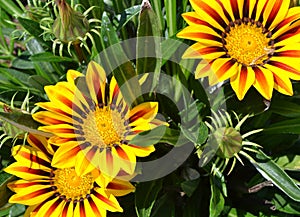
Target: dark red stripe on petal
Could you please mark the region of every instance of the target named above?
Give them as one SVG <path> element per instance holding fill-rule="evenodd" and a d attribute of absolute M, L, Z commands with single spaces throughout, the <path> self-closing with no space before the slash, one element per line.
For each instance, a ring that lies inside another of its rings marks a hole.
<path fill-rule="evenodd" d="M 227 25 L 220 15 L 219 14 L 215 9 L 209 6 L 209 5 L 202 1 L 198 1 L 194 3 L 198 5 L 198 7 L 200 7 L 201 8 L 216 21 L 225 29 Z"/>
<path fill-rule="evenodd" d="M 48 187 L 50 188 L 41 189 L 30 193 L 16 198 L 19 200 L 28 200 L 39 196 L 50 192 L 53 191 L 52 188 L 53 187 Z M 53 193 L 54 195 L 54 192 Z"/>
<path fill-rule="evenodd" d="M 110 189 L 116 189 L 117 190 L 128 189 L 128 186 L 127 185 L 123 185 L 119 183 L 111 182 L 107 185 L 107 187 L 105 188 Z"/>
<path fill-rule="evenodd" d="M 98 147 L 97 146 L 93 146 L 88 152 L 86 155 L 86 158 L 90 161 L 93 159 L 98 149 Z"/>
<path fill-rule="evenodd" d="M 141 110 L 137 112 L 132 116 L 129 118 L 129 122 L 131 122 L 131 123 L 144 116 L 148 111 L 145 109 L 146 110 Z"/>
<path fill-rule="evenodd" d="M 285 40 L 294 36 L 300 32 L 300 30 L 299 26 L 296 26 L 291 29 L 281 34 L 281 35 L 274 39 L 275 44 L 281 41 Z"/>
<path fill-rule="evenodd" d="M 80 208 L 79 206 L 80 212 L 80 217 L 86 217 L 86 214 L 84 204 L 84 200 L 82 200 L 84 199 L 80 200 L 79 204 Z"/>
<path fill-rule="evenodd" d="M 298 18 L 299 18 L 299 14 L 296 14 L 292 16 L 287 18 L 282 21 L 277 25 L 276 26 L 272 31 L 272 34 L 276 33 L 276 32 L 286 25 L 292 22 Z"/>
<path fill-rule="evenodd" d="M 28 153 L 23 151 L 18 151 L 17 154 L 29 160 L 38 164 L 40 164 L 44 166 L 49 168 L 51 167 L 51 163 L 37 156 L 32 153 Z"/>
<path fill-rule="evenodd" d="M 217 3 L 221 6 L 224 13 L 224 14 L 229 21 L 233 21 L 231 17 L 225 8 L 223 4 L 220 0 L 217 0 Z"/>
<path fill-rule="evenodd" d="M 265 10 L 269 1 L 270 0 L 267 0 L 265 3 L 265 4 L 261 12 L 259 19 L 259 20 L 262 24 L 264 20 L 263 14 L 264 15 Z"/>
<path fill-rule="evenodd" d="M 284 63 L 275 61 L 269 61 L 268 64 L 275 66 L 282 69 L 293 73 L 297 75 L 300 75 L 300 71 Z"/>
<path fill-rule="evenodd" d="M 101 216 L 101 214 L 97 206 L 94 201 L 93 201 L 91 197 L 88 197 L 88 201 L 91 207 L 91 208 L 93 211 L 96 217 L 97 216 Z"/>
<path fill-rule="evenodd" d="M 30 187 L 36 185 L 50 185 L 50 182 L 46 182 L 32 181 L 33 182 L 23 183 L 16 183 L 10 184 L 8 185 L 12 188 L 25 188 Z"/>
<path fill-rule="evenodd" d="M 249 12 L 250 6 L 250 0 L 245 0 L 244 3 L 243 8 L 243 12 L 242 17 L 248 18 L 250 16 Z"/>
<path fill-rule="evenodd" d="M 276 75 L 276 74 L 272 74 L 274 75 L 274 80 L 275 84 L 276 84 L 280 87 L 287 91 L 288 92 L 290 92 L 290 89 L 282 79 L 279 79 L 281 78 Z"/>
<path fill-rule="evenodd" d="M 246 84 L 248 73 L 247 67 L 246 66 L 242 66 L 240 73 L 240 81 L 239 79 L 240 84 L 239 84 L 242 90 L 242 92 L 244 91 Z"/>
<path fill-rule="evenodd" d="M 240 19 L 239 10 L 239 9 L 238 5 L 237 0 L 230 0 L 231 7 L 235 18 L 236 20 Z"/>
<path fill-rule="evenodd" d="M 250 18 L 253 20 L 255 20 L 256 14 L 257 12 L 258 2 L 257 0 L 255 4 Z M 249 8 L 248 9 L 249 11 Z"/>
<path fill-rule="evenodd" d="M 60 203 L 64 200 L 60 198 L 54 202 L 49 208 L 45 214 L 45 216 L 51 216 L 51 215 L 60 204 Z"/>
<path fill-rule="evenodd" d="M 200 32 L 193 33 L 193 32 L 191 33 L 185 33 L 185 35 L 183 36 L 190 38 L 209 39 L 207 40 L 217 41 L 221 43 L 222 43 L 222 39 L 221 38 L 214 35 Z"/>
<path fill-rule="evenodd" d="M 93 195 L 95 196 L 102 201 L 110 206 L 115 207 L 113 208 L 117 208 L 114 203 L 107 198 L 102 195 L 96 191 L 94 189 L 93 191 Z"/>
<path fill-rule="evenodd" d="M 37 175 L 50 177 L 50 173 L 44 170 L 38 169 L 34 169 L 23 166 L 18 166 L 20 167 L 13 167 L 13 170 L 20 172 L 32 174 Z"/>
<path fill-rule="evenodd" d="M 49 153 L 48 152 L 44 144 L 36 137 L 32 134 L 29 134 L 29 140 L 31 140 L 34 145 L 35 146 L 41 151 L 45 154 L 50 158 L 53 156 Z"/>
<path fill-rule="evenodd" d="M 92 145 L 91 144 L 90 142 L 85 142 L 81 144 L 78 146 L 81 150 L 87 149 L 86 148 Z"/>
<path fill-rule="evenodd" d="M 115 147 L 115 148 L 120 158 L 121 157 L 122 159 L 129 160 L 129 158 L 126 152 L 119 146 Z"/>
<path fill-rule="evenodd" d="M 274 1 L 275 3 L 270 13 L 266 22 L 265 28 L 267 29 L 269 28 L 271 24 L 274 20 L 275 19 L 282 4 L 282 0 L 276 0 Z"/>
<path fill-rule="evenodd" d="M 67 201 L 63 209 L 62 213 L 62 217 L 67 217 L 67 215 L 70 203 L 71 203 L 70 199 L 69 201 Z"/>
<path fill-rule="evenodd" d="M 267 87 L 268 82 L 265 76 L 264 75 L 264 74 L 259 67 L 253 67 L 252 69 L 254 70 L 255 74 L 256 81 L 257 81 L 264 90 L 266 92 L 268 92 L 268 85 Z"/>
<path fill-rule="evenodd" d="M 289 57 L 300 57 L 300 50 L 285 50 L 287 51 L 276 52 L 272 55 L 274 56 Z"/>
<path fill-rule="evenodd" d="M 203 55 L 204 55 L 216 52 L 224 52 L 224 49 L 221 47 L 216 46 L 212 46 L 210 47 L 206 47 L 199 50 L 199 53 Z M 196 50 L 195 52 L 197 52 Z"/>
<path fill-rule="evenodd" d="M 219 78 L 229 70 L 236 62 L 236 60 L 232 59 L 231 59 L 228 61 L 219 68 L 217 72 L 215 72 L 215 73 L 217 77 L 218 78 Z"/>

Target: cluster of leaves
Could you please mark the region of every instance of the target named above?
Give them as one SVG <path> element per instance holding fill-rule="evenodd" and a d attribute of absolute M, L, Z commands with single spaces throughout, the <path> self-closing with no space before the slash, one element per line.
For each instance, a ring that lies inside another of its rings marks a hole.
<path fill-rule="evenodd" d="M 177 170 L 162 178 L 153 181 L 137 183 L 135 193 L 122 198 L 120 202 L 125 213 L 115 214 L 109 213 L 108 216 L 166 217 L 233 216 L 287 216 L 300 215 L 300 191 L 298 187 L 300 178 L 300 142 L 299 138 L 300 130 L 300 84 L 294 83 L 294 97 L 288 97 L 275 94 L 271 102 L 265 102 L 253 88 L 242 102 L 237 99 L 228 83 L 211 91 L 216 94 L 212 98 L 204 88 L 204 84 L 195 80 L 192 71 L 195 61 L 180 60 L 182 41 L 176 38 L 176 33 L 186 25 L 179 14 L 191 10 L 188 0 L 172 1 L 151 0 L 151 7 L 149 1 L 133 0 L 129 1 L 109 0 L 76 0 L 67 3 L 71 5 L 81 5 L 78 9 L 81 13 L 92 7 L 86 18 L 101 20 L 100 27 L 85 42 L 90 49 L 71 47 L 70 53 L 66 45 L 60 54 L 53 52 L 53 37 L 45 34 L 42 23 L 47 17 L 55 19 L 55 3 L 35 0 L 22 1 L 18 0 L 0 0 L 0 102 L 0 117 L 3 132 L 8 134 L 13 130 L 3 129 L 3 123 L 7 121 L 25 131 L 33 132 L 39 126 L 30 118 L 30 114 L 13 108 L 11 102 L 16 107 L 21 107 L 28 90 L 31 97 L 28 105 L 29 111 L 34 107 L 34 103 L 47 100 L 43 87 L 65 79 L 66 70 L 71 69 L 84 71 L 88 62 L 94 59 L 100 62 L 108 71 L 112 71 L 120 85 L 137 75 L 147 72 L 155 72 L 150 84 L 152 92 L 172 93 L 169 97 L 172 101 L 161 94 L 150 94 L 139 100 L 155 100 L 160 102 L 160 111 L 171 124 L 157 145 L 157 152 L 147 160 L 152 160 L 189 141 L 197 145 L 202 145 L 208 137 L 208 130 L 202 122 L 195 133 L 192 128 L 183 132 L 186 138 L 179 140 L 182 113 L 189 113 L 188 121 L 195 119 L 204 120 L 210 113 L 210 109 L 224 106 L 240 115 L 252 114 L 242 130 L 246 132 L 255 129 L 265 129 L 258 134 L 252 136 L 252 140 L 261 145 L 264 151 L 253 155 L 257 162 L 244 161 L 245 165 L 237 165 L 230 175 L 218 173 L 210 174 L 210 164 L 202 168 L 198 165 L 200 158 L 193 152 Z M 11 192 L 5 187 L 14 177 L 0 171 L 0 216 L 21 216 L 26 208 L 21 205 L 12 205 L 7 202 Z M 9 140 L 4 143 L 0 150 L 2 168 L 7 166 L 12 160 L 10 152 L 13 143 Z M 120 42 L 137 37 L 134 48 L 128 47 Z M 164 41 L 144 41 L 143 36 L 155 36 L 164 38 Z M 125 86 L 130 100 L 135 100 L 135 89 Z M 186 110 L 191 107 L 190 96 L 195 100 L 196 110 Z M 140 145 L 147 145 L 144 140 L 137 137 L 134 141 Z M 159 79 L 162 74 L 170 76 L 175 80 Z M 115 69 L 112 65 L 121 60 L 122 64 Z M 184 95 L 183 87 L 187 88 L 191 95 Z M 150 137 L 147 142 L 157 141 L 156 136 Z M 300 5 L 299 1 L 291 1 L 291 6 Z M 160 55 L 154 56 L 149 51 L 159 51 Z M 105 50 L 113 46 L 114 53 Z M 176 81 L 180 81 L 182 88 L 176 85 Z M 183 105 L 179 109 L 173 102 Z M 133 48 L 135 50 L 133 58 L 130 52 Z"/>

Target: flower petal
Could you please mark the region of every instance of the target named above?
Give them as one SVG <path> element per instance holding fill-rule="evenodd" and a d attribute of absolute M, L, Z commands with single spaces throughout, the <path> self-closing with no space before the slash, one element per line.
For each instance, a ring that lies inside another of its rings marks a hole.
<path fill-rule="evenodd" d="M 213 26 L 217 28 L 222 31 L 224 31 L 228 23 L 228 21 L 226 17 L 223 12 L 222 8 L 216 1 L 204 0 L 200 1 L 196 0 L 190 0 L 190 2 L 192 6 L 195 11 L 201 18 L 209 23 Z"/>
<path fill-rule="evenodd" d="M 105 91 L 106 81 L 106 75 L 104 70 L 100 65 L 95 62 L 91 61 L 88 65 L 86 77 L 86 81 L 89 91 L 91 98 L 96 105 L 100 104 L 104 104 Z"/>
<path fill-rule="evenodd" d="M 155 117 L 157 115 L 158 109 L 158 103 L 156 102 L 146 102 L 138 105 L 129 111 L 129 116 L 130 126 L 137 126 L 145 124 L 149 124 Z"/>
<path fill-rule="evenodd" d="M 177 35 L 177 37 L 182 38 L 193 40 L 201 43 L 205 45 L 216 46 L 222 46 L 222 39 L 219 35 L 218 33 L 217 33 L 211 28 L 207 26 L 203 25 L 198 25 L 196 26 L 192 25 L 194 26 L 189 26 L 185 28 L 180 32 Z"/>
<path fill-rule="evenodd" d="M 219 82 L 223 81 L 235 75 L 238 71 L 238 63 L 234 60 L 230 58 L 219 58 L 214 61 L 211 66 L 214 73 L 213 76 L 210 77 L 209 80 L 210 85 L 214 85 Z"/>
<path fill-rule="evenodd" d="M 267 69 L 266 69 L 262 67 L 253 67 L 253 69 L 255 73 L 255 81 L 253 85 L 260 93 L 265 99 L 269 100 L 271 99 L 274 85 L 274 80 L 273 73 Z"/>
<path fill-rule="evenodd" d="M 186 50 L 182 57 L 183 58 L 201 59 L 210 60 L 218 58 L 226 54 L 223 47 L 217 46 L 207 46 L 200 43 L 195 43 Z"/>
<path fill-rule="evenodd" d="M 230 82 L 232 87 L 236 94 L 239 100 L 242 100 L 249 89 L 253 84 L 255 80 L 255 74 L 251 67 L 248 67 L 240 65 L 239 67 L 239 71 L 236 75 L 232 77 Z"/>
<path fill-rule="evenodd" d="M 273 28 L 281 22 L 286 16 L 288 12 L 288 9 L 290 4 L 290 0 L 277 0 L 275 1 L 268 1 L 268 5 L 267 5 L 266 9 L 263 14 L 265 23 L 264 27 L 267 29 L 271 29 Z"/>
<path fill-rule="evenodd" d="M 106 190 L 107 190 L 115 196 L 123 196 L 135 191 L 135 187 L 128 181 L 126 181 L 118 179 L 114 179 L 107 185 Z"/>

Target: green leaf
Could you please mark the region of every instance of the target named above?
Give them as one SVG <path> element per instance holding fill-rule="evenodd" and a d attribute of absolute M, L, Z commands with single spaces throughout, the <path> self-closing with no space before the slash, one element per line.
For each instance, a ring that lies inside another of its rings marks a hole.
<path fill-rule="evenodd" d="M 300 155 L 290 155 L 286 156 L 282 156 L 277 159 L 276 158 L 276 163 L 282 168 L 285 170 L 298 171 L 300 171 Z"/>
<path fill-rule="evenodd" d="M 271 104 L 270 111 L 274 112 L 275 113 L 286 117 L 299 118 L 300 116 L 300 105 L 299 105 L 295 103 L 284 100 L 273 100 Z"/>
<path fill-rule="evenodd" d="M 248 212 L 234 208 L 233 207 L 227 215 L 229 217 L 257 217 Z"/>
<path fill-rule="evenodd" d="M 6 11 L 8 11 L 6 12 L 13 16 L 22 16 L 22 15 L 24 12 L 11 0 L 0 0 L 0 7 Z"/>
<path fill-rule="evenodd" d="M 74 62 L 74 60 L 72 58 L 57 56 L 52 53 L 48 52 L 45 52 L 41 53 L 34 54 L 29 58 L 33 61 L 38 62 Z"/>
<path fill-rule="evenodd" d="M 35 21 L 29 19 L 21 18 L 23 17 L 18 17 L 18 20 L 25 30 L 33 36 L 34 36 L 36 40 L 38 40 L 43 43 L 49 47 L 51 47 L 52 43 L 51 42 L 47 42 L 43 41 L 41 35 L 43 34 L 43 30 L 40 27 L 39 23 Z"/>
<path fill-rule="evenodd" d="M 32 62 L 30 61 L 24 60 L 19 58 L 15 58 L 12 62 L 12 66 L 15 68 L 20 69 L 34 69 L 34 66 Z"/>
<path fill-rule="evenodd" d="M 150 217 L 153 206 L 156 200 L 157 196 L 160 191 L 162 187 L 162 179 L 158 179 L 160 180 L 156 180 L 148 182 L 139 183 L 136 188 L 135 194 L 135 198 L 136 212 L 138 217 Z"/>
<path fill-rule="evenodd" d="M 29 113 L 26 113 L 19 109 L 14 109 L 9 106 L 5 104 L 0 102 L 0 119 L 7 122 L 20 129 L 31 133 L 41 135 L 46 137 L 50 137 L 52 134 L 39 131 L 37 129 L 40 125 L 39 123 L 35 121 Z"/>
<path fill-rule="evenodd" d="M 20 86 L 27 86 L 26 80 L 27 81 L 29 77 L 29 75 L 20 71 L 8 68 L 0 68 L 0 73 L 4 74 L 11 82 Z"/>
<path fill-rule="evenodd" d="M 263 132 L 267 134 L 300 134 L 300 118 L 292 118 L 294 119 L 282 121 L 274 124 L 272 124 L 266 128 L 265 128 Z"/>
<path fill-rule="evenodd" d="M 210 217 L 219 217 L 222 212 L 224 208 L 225 202 L 224 198 L 219 188 L 217 187 L 212 178 L 211 179 L 211 183 L 210 181 L 211 189 L 210 207 Z"/>
<path fill-rule="evenodd" d="M 164 0 L 165 7 L 166 11 L 166 19 L 168 30 L 168 36 L 170 37 L 174 35 L 177 31 L 177 18 L 176 14 L 177 10 L 177 1 Z"/>
<path fill-rule="evenodd" d="M 33 62 L 37 75 L 39 75 L 46 79 L 49 83 L 54 83 L 58 81 L 58 79 L 54 73 L 55 70 L 54 69 L 52 65 L 48 62 L 42 62 L 38 61 L 40 62 Z M 35 39 L 31 39 L 33 40 L 29 40 L 26 45 L 27 49 L 32 56 L 36 55 L 40 53 L 44 53 L 45 51 L 41 44 Z M 55 72 L 59 74 L 59 75 L 63 75 L 57 72 L 59 71 L 57 71 Z"/>
<path fill-rule="evenodd" d="M 277 164 L 261 151 L 260 150 L 256 157 L 257 161 L 252 160 L 254 159 L 249 159 L 250 161 L 255 167 L 258 171 L 265 179 L 269 180 L 276 186 L 292 199 L 298 202 L 300 202 L 300 189 L 295 183 L 288 175 L 285 171 L 280 168 Z"/>
<path fill-rule="evenodd" d="M 300 215 L 300 210 L 299 203 L 297 202 L 292 201 L 287 198 L 286 198 L 279 194 L 275 194 L 273 200 L 272 198 L 272 202 L 278 211 L 290 214 L 299 215 Z"/>
<path fill-rule="evenodd" d="M 138 146 L 145 147 L 158 143 L 165 143 L 176 146 L 180 146 L 185 144 L 189 141 L 181 135 L 179 130 L 172 129 L 165 126 L 160 126 L 145 132 L 143 132 L 135 136 L 131 141 L 131 143 L 136 145 Z"/>
<path fill-rule="evenodd" d="M 170 193 L 166 193 L 156 201 L 155 205 L 151 214 L 151 217 L 175 217 L 175 203 L 173 195 Z"/>
<path fill-rule="evenodd" d="M 182 189 L 187 195 L 189 197 L 191 197 L 197 188 L 199 184 L 200 180 L 199 177 L 198 179 L 192 180 L 188 180 L 181 183 L 180 185 Z"/>
<path fill-rule="evenodd" d="M 130 104 L 133 102 L 133 104 L 137 104 L 136 99 L 139 96 L 141 96 L 141 90 L 139 82 L 136 76 L 136 72 L 132 64 L 126 55 L 124 50 L 121 45 L 117 34 L 115 29 L 110 20 L 107 13 L 105 11 L 102 18 L 101 32 L 102 38 L 101 36 L 102 44 L 103 48 L 107 48 L 95 59 L 103 66 L 107 73 L 113 72 L 113 74 L 115 77 L 126 101 Z"/>
<path fill-rule="evenodd" d="M 136 66 L 137 74 L 142 74 L 150 72 L 159 73 L 160 67 L 160 59 L 157 58 L 161 56 L 160 37 L 160 31 L 158 27 L 158 21 L 156 15 L 152 9 L 149 1 L 147 0 L 142 2 L 141 11 L 139 17 L 139 23 L 137 33 L 137 45 L 136 60 L 137 58 Z"/>
<path fill-rule="evenodd" d="M 9 174 L 2 171 L 0 173 L 0 195 L 3 195 L 0 198 L 0 207 L 1 207 L 7 203 L 10 196 L 11 196 L 12 192 L 9 191 L 7 187 L 7 184 L 12 181 L 15 180 L 15 177 Z"/>
<path fill-rule="evenodd" d="M 118 28 L 116 29 L 119 30 L 125 26 L 132 18 L 136 16 L 140 13 L 141 7 L 140 5 L 137 5 L 133 6 L 129 8 L 125 9 L 121 16 L 121 17 Z"/>

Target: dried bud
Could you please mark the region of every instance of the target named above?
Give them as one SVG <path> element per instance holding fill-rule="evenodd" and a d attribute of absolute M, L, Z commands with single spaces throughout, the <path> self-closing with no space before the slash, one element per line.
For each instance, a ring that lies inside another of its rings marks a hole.
<path fill-rule="evenodd" d="M 78 12 L 71 8 L 69 4 L 63 0 L 56 0 L 56 3 L 58 7 L 59 11 L 59 15 L 54 22 L 53 27 L 53 32 L 56 37 L 57 38 L 61 41 L 65 43 L 72 42 L 76 41 L 79 38 L 84 38 L 85 34 L 89 31 L 89 23 L 85 16 L 79 12 Z"/>

